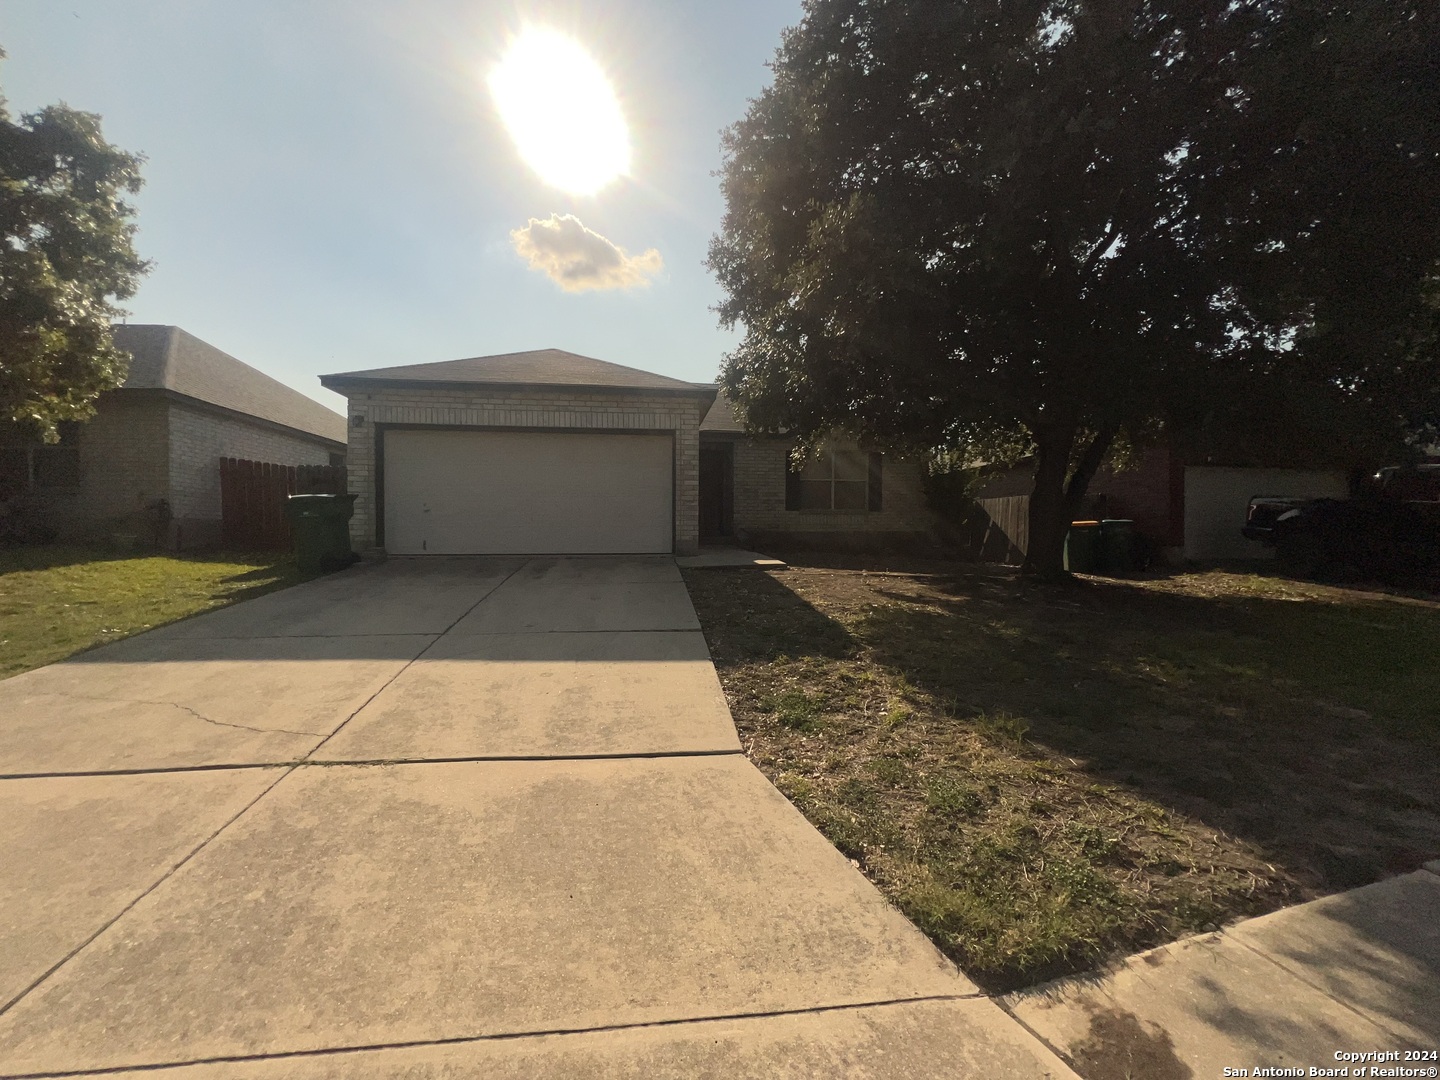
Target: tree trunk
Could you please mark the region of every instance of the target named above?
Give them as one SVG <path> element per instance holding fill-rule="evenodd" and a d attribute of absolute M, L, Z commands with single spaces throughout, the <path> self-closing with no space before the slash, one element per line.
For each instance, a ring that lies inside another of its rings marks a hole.
<path fill-rule="evenodd" d="M 1036 436 L 1037 460 L 1035 483 L 1029 506 L 1029 537 L 1026 557 L 1021 569 L 1023 576 L 1039 580 L 1059 580 L 1068 576 L 1064 566 L 1065 543 L 1070 523 L 1078 514 L 1088 487 L 1118 433 L 1112 425 L 1098 431 L 1088 444 L 1072 475 L 1068 469 L 1077 434 L 1074 428 L 1048 431 Z"/>
<path fill-rule="evenodd" d="M 1082 501 L 1095 474 L 1118 433 L 1114 426 L 1105 426 L 1097 433 L 1086 449 L 1069 480 L 1066 490 L 1066 520 L 1075 520 L 1080 510 Z"/>
<path fill-rule="evenodd" d="M 1069 524 L 1066 485 L 1070 456 L 1077 430 L 1071 427 L 1036 432 L 1036 474 L 1029 505 L 1029 530 L 1026 556 L 1021 568 L 1022 576 L 1040 580 L 1057 580 L 1065 577 L 1064 560 L 1064 543 Z"/>

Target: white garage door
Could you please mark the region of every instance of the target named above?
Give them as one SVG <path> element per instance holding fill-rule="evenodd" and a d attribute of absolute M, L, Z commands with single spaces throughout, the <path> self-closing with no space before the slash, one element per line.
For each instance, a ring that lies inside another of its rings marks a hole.
<path fill-rule="evenodd" d="M 672 442 L 670 435 L 590 434 L 432 430 L 390 430 L 384 440 L 384 547 L 393 554 L 541 554 L 668 553 L 673 549 Z"/>

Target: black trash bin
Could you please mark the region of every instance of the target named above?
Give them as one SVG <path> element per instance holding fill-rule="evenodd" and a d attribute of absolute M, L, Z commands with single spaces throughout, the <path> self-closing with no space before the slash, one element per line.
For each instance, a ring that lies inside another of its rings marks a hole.
<path fill-rule="evenodd" d="M 1102 573 L 1127 573 L 1135 570 L 1135 539 L 1134 522 L 1129 519 L 1105 519 L 1100 522 L 1099 569 Z"/>
<path fill-rule="evenodd" d="M 1067 534 L 1064 552 L 1064 569 L 1072 573 L 1094 574 L 1098 571 L 1100 559 L 1100 522 L 1093 521 L 1073 521 Z"/>
<path fill-rule="evenodd" d="M 359 558 L 351 549 L 348 523 L 353 514 L 355 494 L 302 494 L 288 496 L 285 508 L 286 516 L 291 525 L 299 571 L 303 573 L 329 572 L 349 566 Z"/>

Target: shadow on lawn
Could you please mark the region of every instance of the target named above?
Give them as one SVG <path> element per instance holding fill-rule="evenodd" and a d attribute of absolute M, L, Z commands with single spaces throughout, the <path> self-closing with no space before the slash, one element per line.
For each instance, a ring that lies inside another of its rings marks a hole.
<path fill-rule="evenodd" d="M 1440 852 L 1440 770 L 1433 753 L 1438 732 L 1433 657 L 1440 642 L 1440 614 L 1375 603 L 1361 606 L 1258 598 L 1204 598 L 1151 592 L 1123 582 L 1092 583 L 1075 590 L 997 589 L 994 580 L 967 576 L 948 580 L 921 606 L 908 598 L 863 614 L 855 631 L 883 665 L 898 671 L 961 718 L 1000 711 L 1027 719 L 1032 742 L 1109 781 L 1118 782 L 1211 825 L 1254 842 L 1313 889 L 1345 889 L 1416 868 Z"/>
<path fill-rule="evenodd" d="M 28 545 L 18 547 L 0 548 L 0 575 L 15 572 L 40 571 L 92 563 L 120 561 L 137 557 L 136 553 L 104 548 L 69 545 Z"/>
<path fill-rule="evenodd" d="M 785 656 L 844 658 L 861 654 L 907 681 L 932 705 L 961 723 L 999 714 L 1028 723 L 1028 740 L 1040 753 L 1255 844 L 1312 892 L 1345 889 L 1413 868 L 1440 853 L 1440 677 L 1433 659 L 1440 650 L 1440 609 L 1363 597 L 1352 602 L 1259 595 L 1193 595 L 1116 580 L 1057 587 L 1024 585 L 1006 568 L 893 560 L 863 565 L 868 575 L 811 568 L 735 581 L 732 589 L 708 590 L 704 602 L 724 609 L 725 638 L 712 642 L 718 660 Z"/>

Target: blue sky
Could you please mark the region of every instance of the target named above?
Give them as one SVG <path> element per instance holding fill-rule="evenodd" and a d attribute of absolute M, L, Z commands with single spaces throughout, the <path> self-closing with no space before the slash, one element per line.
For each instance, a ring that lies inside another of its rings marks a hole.
<path fill-rule="evenodd" d="M 720 295 L 702 260 L 724 207 L 718 192 L 719 132 L 764 85 L 781 30 L 799 20 L 799 0 L 600 0 L 526 4 L 439 0 L 0 0 L 0 86 L 14 114 L 58 101 L 101 114 L 109 141 L 146 155 L 137 247 L 156 264 L 129 307 L 134 322 L 173 323 L 337 409 L 343 403 L 315 381 L 321 373 L 545 347 L 559 347 L 685 379 L 710 380 L 735 336 L 720 330 L 711 309 Z M 634 157 L 630 174 L 590 197 L 547 187 L 519 156 L 486 87 L 486 75 L 525 25 L 553 28 L 579 41 L 610 75 L 629 126 Z M 614 279 L 628 286 L 568 292 L 519 253 L 511 232 L 565 214 L 628 253 L 644 271 Z"/>

